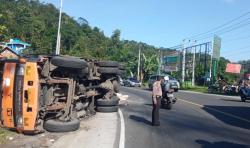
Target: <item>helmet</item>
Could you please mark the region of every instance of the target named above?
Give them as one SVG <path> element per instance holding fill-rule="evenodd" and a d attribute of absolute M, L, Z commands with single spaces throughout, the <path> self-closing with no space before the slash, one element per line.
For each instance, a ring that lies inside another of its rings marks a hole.
<path fill-rule="evenodd" d="M 164 80 L 167 81 L 169 80 L 169 76 L 164 76 Z"/>

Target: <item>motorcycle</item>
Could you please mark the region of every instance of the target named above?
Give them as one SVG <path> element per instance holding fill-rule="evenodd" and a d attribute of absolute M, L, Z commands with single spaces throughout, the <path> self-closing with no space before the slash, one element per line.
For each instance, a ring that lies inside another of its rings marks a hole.
<path fill-rule="evenodd" d="M 170 85 L 170 90 L 168 85 L 167 87 L 167 84 L 165 84 L 162 90 L 163 90 L 163 96 L 161 100 L 161 108 L 164 108 L 170 110 L 172 109 L 172 106 L 175 102 L 176 104 L 177 98 L 174 97 L 174 88 L 173 90 Z"/>
<path fill-rule="evenodd" d="M 244 102 L 247 100 L 250 100 L 250 88 L 244 87 L 245 86 L 241 87 L 240 88 L 240 93 L 241 101 Z"/>

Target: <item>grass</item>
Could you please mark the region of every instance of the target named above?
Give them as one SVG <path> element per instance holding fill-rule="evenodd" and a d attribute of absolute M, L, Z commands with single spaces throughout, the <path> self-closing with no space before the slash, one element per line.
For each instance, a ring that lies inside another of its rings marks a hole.
<path fill-rule="evenodd" d="M 7 141 L 7 137 L 12 135 L 13 133 L 11 131 L 4 129 L 0 127 L 0 144 L 2 144 L 6 142 Z"/>
<path fill-rule="evenodd" d="M 207 93 L 208 92 L 208 88 L 203 86 L 185 86 L 180 89 L 185 90 L 187 90 L 196 92 Z"/>

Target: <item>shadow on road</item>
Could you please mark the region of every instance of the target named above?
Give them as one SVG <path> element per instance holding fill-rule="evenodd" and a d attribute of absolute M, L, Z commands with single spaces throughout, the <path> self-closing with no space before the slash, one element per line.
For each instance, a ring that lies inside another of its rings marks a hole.
<path fill-rule="evenodd" d="M 147 104 L 143 104 L 149 106 L 154 106 L 152 104 L 146 103 Z"/>
<path fill-rule="evenodd" d="M 144 123 L 148 125 L 152 125 L 151 122 L 152 121 L 149 121 L 143 117 L 141 117 L 134 115 L 130 115 L 129 118 L 137 122 L 139 122 Z"/>
<path fill-rule="evenodd" d="M 222 98 L 219 100 L 227 101 L 236 102 L 249 103 L 250 103 L 247 99 L 246 102 L 243 102 L 239 99 L 240 100 L 228 99 Z"/>
<path fill-rule="evenodd" d="M 227 124 L 238 127 L 250 130 L 250 117 L 249 115 L 250 111 L 250 107 L 231 106 L 216 106 L 206 105 L 203 107 L 203 111 L 204 110 L 215 117 L 216 118 Z M 242 121 L 244 120 L 248 120 L 246 121 Z M 241 119 L 239 119 L 240 117 Z M 243 120 L 241 120 L 242 118 Z M 222 113 L 223 112 L 225 113 Z M 230 116 L 231 115 L 233 116 Z"/>
<path fill-rule="evenodd" d="M 211 142 L 203 140 L 196 140 L 196 143 L 200 144 L 202 147 L 203 148 L 249 148 L 249 146 L 235 143 L 222 141 L 218 142 Z"/>
<path fill-rule="evenodd" d="M 140 89 L 148 91 L 152 91 L 152 90 L 148 88 L 143 87 Z"/>

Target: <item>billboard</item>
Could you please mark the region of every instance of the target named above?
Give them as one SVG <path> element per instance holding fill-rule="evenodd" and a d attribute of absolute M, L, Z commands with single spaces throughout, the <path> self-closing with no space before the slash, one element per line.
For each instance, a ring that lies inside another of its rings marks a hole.
<path fill-rule="evenodd" d="M 171 53 L 168 55 L 164 56 L 162 60 L 163 60 L 162 70 L 165 72 L 169 72 L 178 71 L 179 61 L 180 63 L 180 57 L 178 53 L 179 52 L 173 52 L 175 53 Z"/>
<path fill-rule="evenodd" d="M 221 38 L 219 36 L 215 35 L 214 37 L 213 48 L 213 53 L 212 57 L 215 59 L 219 60 L 220 56 L 221 44 Z"/>
<path fill-rule="evenodd" d="M 236 64 L 228 63 L 226 67 L 226 72 L 231 73 L 239 74 L 241 70 L 241 64 Z"/>
<path fill-rule="evenodd" d="M 179 60 L 179 56 L 178 55 L 176 56 L 167 56 L 163 58 L 164 63 L 167 64 L 174 64 L 178 62 Z"/>

